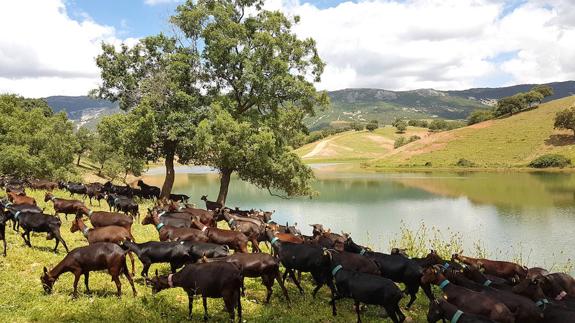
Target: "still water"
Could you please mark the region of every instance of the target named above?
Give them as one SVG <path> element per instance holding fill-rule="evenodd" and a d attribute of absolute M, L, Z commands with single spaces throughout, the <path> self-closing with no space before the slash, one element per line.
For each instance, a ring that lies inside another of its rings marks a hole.
<path fill-rule="evenodd" d="M 550 266 L 564 263 L 575 256 L 573 248 L 575 240 L 575 174 L 539 173 L 413 173 L 380 174 L 362 173 L 339 173 L 317 170 L 315 188 L 320 194 L 314 198 L 281 199 L 240 180 L 232 179 L 227 205 L 233 207 L 275 210 L 274 219 L 277 223 L 296 222 L 304 234 L 311 234 L 311 229 L 308 224 L 321 223 L 335 232 L 351 232 L 355 240 L 381 250 L 390 250 L 390 240 L 398 237 L 402 225 L 415 230 L 423 223 L 430 227 L 436 227 L 447 239 L 449 231 L 461 234 L 464 239 L 464 249 L 471 250 L 476 242 L 481 241 L 481 245 L 496 258 L 513 258 L 520 255 L 530 265 Z M 202 207 L 201 195 L 207 194 L 210 199 L 215 200 L 219 187 L 219 177 L 207 168 L 179 168 L 173 192 L 188 194 L 192 197 L 190 201 Z M 164 176 L 156 170 L 151 170 L 145 180 L 160 186 Z"/>

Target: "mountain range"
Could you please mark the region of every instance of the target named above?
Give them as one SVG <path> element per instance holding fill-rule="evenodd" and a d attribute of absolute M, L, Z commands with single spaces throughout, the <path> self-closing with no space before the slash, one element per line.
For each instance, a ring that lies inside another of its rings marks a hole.
<path fill-rule="evenodd" d="M 492 107 L 500 98 L 527 91 L 537 84 L 523 84 L 513 86 L 494 88 L 477 88 L 455 91 L 443 91 L 431 89 L 422 89 L 407 91 L 393 91 L 381 89 L 357 88 L 340 90 L 328 92 L 331 102 L 330 106 L 326 109 L 317 111 L 315 116 L 307 118 L 306 123 L 310 129 L 314 130 L 338 123 L 345 123 L 357 121 L 369 121 L 375 119 L 384 124 L 388 124 L 398 117 L 413 119 L 429 119 L 436 118 L 456 120 L 465 119 L 473 109 Z M 118 104 L 107 100 L 95 99 L 85 96 L 52 96 L 45 99 L 50 107 L 55 111 L 66 111 L 69 118 L 79 126 L 95 127 L 99 119 L 104 116 L 119 112 Z M 554 100 L 568 96 L 575 95 L 575 81 L 547 83 L 554 89 L 554 95 L 544 101 Z"/>

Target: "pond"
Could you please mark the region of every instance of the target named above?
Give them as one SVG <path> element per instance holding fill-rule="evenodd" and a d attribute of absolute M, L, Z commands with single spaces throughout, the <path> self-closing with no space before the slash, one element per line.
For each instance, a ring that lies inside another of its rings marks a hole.
<path fill-rule="evenodd" d="M 304 234 L 311 234 L 311 229 L 308 224 L 321 223 L 335 232 L 350 232 L 356 241 L 386 251 L 390 249 L 390 240 L 398 237 L 402 226 L 415 230 L 424 222 L 426 226 L 437 228 L 447 240 L 451 232 L 458 232 L 464 239 L 464 248 L 471 251 L 478 242 L 494 257 L 512 259 L 520 256 L 529 265 L 551 266 L 565 263 L 575 256 L 573 248 L 575 221 L 575 174 L 563 173 L 488 173 L 482 172 L 460 173 L 447 172 L 419 173 L 345 173 L 322 171 L 320 167 L 316 172 L 317 180 L 314 185 L 319 194 L 316 198 L 281 199 L 235 178 L 231 182 L 227 205 L 233 207 L 275 210 L 274 220 L 279 223 L 297 223 Z M 204 208 L 200 197 L 205 194 L 215 201 L 219 187 L 219 177 L 208 168 L 182 167 L 177 170 L 174 192 L 187 194 L 192 197 L 190 201 Z M 153 169 L 146 177 L 146 181 L 161 186 L 164 174 Z"/>

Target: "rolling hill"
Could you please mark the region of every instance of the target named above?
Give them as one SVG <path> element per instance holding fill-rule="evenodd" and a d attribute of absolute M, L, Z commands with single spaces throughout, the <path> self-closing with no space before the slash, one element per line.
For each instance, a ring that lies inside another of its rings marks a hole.
<path fill-rule="evenodd" d="M 575 138 L 572 131 L 561 131 L 553 129 L 554 118 L 556 113 L 575 104 L 575 96 L 572 96 L 545 103 L 534 109 L 506 118 L 492 120 L 462 128 L 430 135 L 420 140 L 394 150 L 375 160 L 368 163 L 368 167 L 372 168 L 399 167 L 425 167 L 426 163 L 434 167 L 453 167 L 462 158 L 467 160 L 479 167 L 497 168 L 518 167 L 525 166 L 538 156 L 549 153 L 558 153 L 575 160 Z"/>
<path fill-rule="evenodd" d="M 538 108 L 505 118 L 493 120 L 450 131 L 431 133 L 425 129 L 408 127 L 406 134 L 397 134 L 391 126 L 378 129 L 374 132 L 362 131 L 358 132 L 350 131 L 334 135 L 304 146 L 295 151 L 308 163 L 333 162 L 354 162 L 363 161 L 366 168 L 375 170 L 389 168 L 457 168 L 456 163 L 461 159 L 466 159 L 479 168 L 497 168 L 524 167 L 538 156 L 549 153 L 561 154 L 575 161 L 575 137 L 572 132 L 552 129 L 556 112 L 575 105 L 575 95 L 541 104 Z M 393 141 L 400 136 L 409 136 L 417 134 L 422 139 L 393 150 Z"/>
<path fill-rule="evenodd" d="M 312 130 L 316 130 L 338 122 L 368 121 L 375 119 L 384 124 L 390 124 L 395 118 L 400 117 L 411 119 L 429 119 L 433 118 L 452 119 L 466 119 L 470 112 L 478 108 L 488 108 L 495 103 L 498 99 L 531 89 L 535 84 L 526 84 L 514 86 L 497 88 L 478 88 L 459 91 L 441 91 L 430 89 L 424 89 L 409 91 L 391 91 L 379 89 L 350 89 L 328 92 L 332 105 L 324 111 L 318 111 L 317 115 L 306 120 L 308 127 Z M 548 83 L 554 89 L 555 95 L 547 99 L 547 101 L 561 98 L 575 94 L 575 81 Z"/>
<path fill-rule="evenodd" d="M 117 103 L 111 102 L 107 100 L 95 99 L 85 96 L 51 96 L 44 99 L 55 112 L 65 111 L 70 119 L 74 122 L 76 126 L 85 126 L 89 128 L 94 128 L 98 122 L 103 116 L 117 113 L 120 111 Z"/>

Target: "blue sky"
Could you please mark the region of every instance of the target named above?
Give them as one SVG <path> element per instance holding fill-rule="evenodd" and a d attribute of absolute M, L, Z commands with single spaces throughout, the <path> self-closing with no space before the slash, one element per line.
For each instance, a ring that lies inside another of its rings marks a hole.
<path fill-rule="evenodd" d="M 335 0 L 266 0 L 264 8 L 283 11 L 288 16 L 299 15 L 302 21 L 293 29 L 298 36 L 315 38 L 319 54 L 326 63 L 326 70 L 316 88 L 330 90 L 364 87 L 403 90 L 430 88 L 442 90 L 478 87 L 495 87 L 525 83 L 542 83 L 575 79 L 575 1 L 569 0 L 377 0 L 346 2 Z M 54 95 L 84 95 L 100 82 L 98 69 L 94 62 L 103 42 L 134 44 L 139 38 L 163 32 L 171 33 L 169 19 L 180 2 L 176 0 L 1 0 L 0 5 L 0 30 L 10 30 L 0 34 L 0 93 L 9 92 L 35 97 Z"/>

